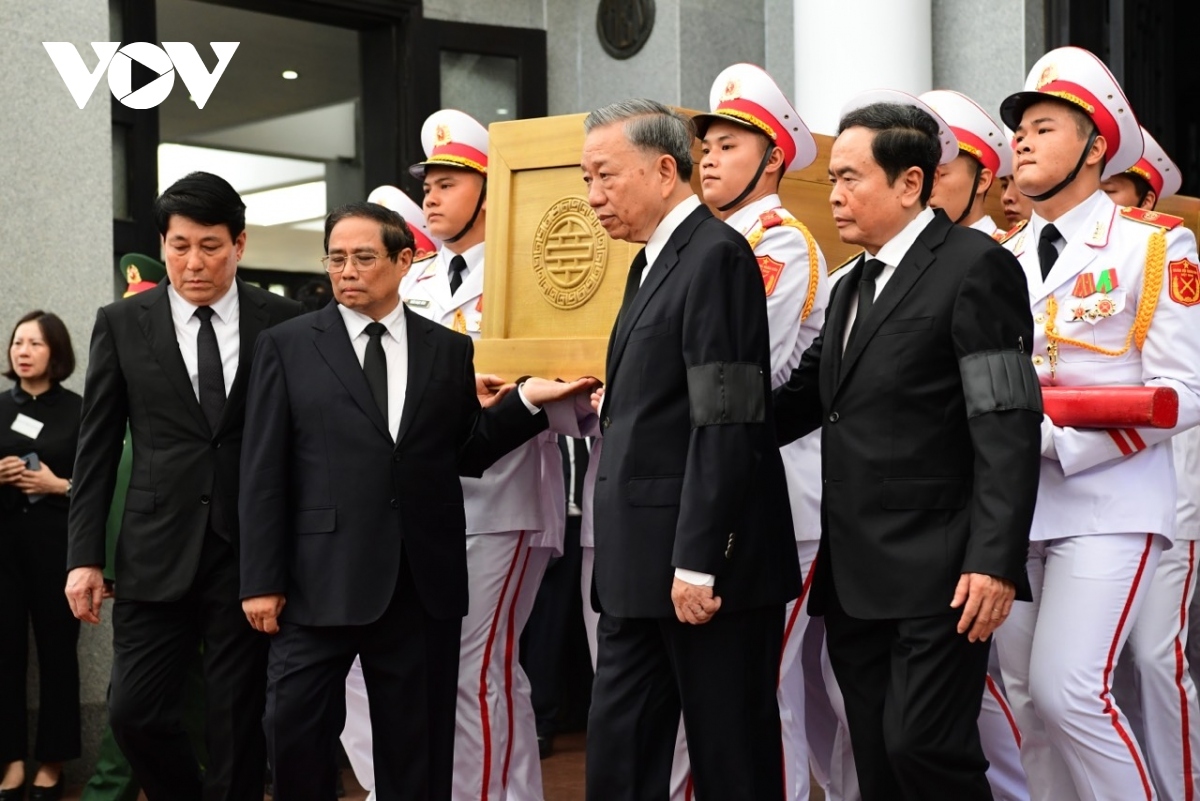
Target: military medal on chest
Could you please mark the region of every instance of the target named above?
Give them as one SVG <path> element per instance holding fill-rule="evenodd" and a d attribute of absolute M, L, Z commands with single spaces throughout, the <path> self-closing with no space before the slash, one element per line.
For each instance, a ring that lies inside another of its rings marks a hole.
<path fill-rule="evenodd" d="M 1071 292 L 1073 299 L 1067 306 L 1067 322 L 1077 323 L 1082 322 L 1093 324 L 1118 313 L 1125 307 L 1125 290 L 1118 291 L 1119 281 L 1116 268 L 1103 270 L 1097 274 L 1085 273 L 1079 275 Z"/>

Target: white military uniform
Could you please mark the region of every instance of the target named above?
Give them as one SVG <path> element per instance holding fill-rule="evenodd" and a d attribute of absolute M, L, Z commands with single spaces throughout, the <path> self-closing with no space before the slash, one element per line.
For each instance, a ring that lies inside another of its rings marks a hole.
<path fill-rule="evenodd" d="M 1179 396 L 1179 419 L 1175 429 L 1084 430 L 1044 424 L 1039 494 L 1032 526 L 1028 569 L 1033 603 L 1017 602 L 997 636 L 1004 682 L 1022 733 L 1022 755 L 1033 799 L 1152 799 L 1154 792 L 1144 756 L 1111 692 L 1112 670 L 1142 607 L 1163 550 L 1171 546 L 1175 531 L 1176 485 L 1169 437 L 1200 423 L 1200 279 L 1194 236 L 1173 217 L 1117 207 L 1099 190 L 1054 220 L 1057 260 L 1043 279 L 1037 252 L 1046 222 L 1038 212 L 1005 242 L 1024 268 L 1034 320 L 1033 362 L 1043 386 L 1145 385 L 1171 387 Z M 1108 144 L 1101 180 L 1135 166 L 1144 148 L 1141 133 L 1122 88 L 1101 61 L 1086 50 L 1067 46 L 1047 53 L 1032 68 L 1023 91 L 1007 98 L 1000 109 L 1005 122 L 1016 130 L 1030 105 L 1052 99 L 1084 111 Z M 1043 141 L 1034 137 L 1033 154 Z"/>
<path fill-rule="evenodd" d="M 1200 522 L 1200 428 L 1192 428 L 1171 439 L 1178 489 L 1175 547 L 1163 553 L 1153 576 L 1141 611 L 1133 625 L 1114 678 L 1113 692 L 1143 747 L 1153 785 L 1162 801 L 1193 799 L 1200 788 L 1200 712 L 1195 685 L 1188 667 L 1188 618 L 1195 591 L 1198 562 L 1196 543 Z M 1127 172 L 1139 175 L 1149 182 L 1159 201 L 1176 193 L 1182 182 L 1180 171 L 1153 137 L 1143 129 L 1145 146 L 1142 159 Z"/>
<path fill-rule="evenodd" d="M 1005 232 L 1003 229 L 998 228 L 993 220 L 990 216 L 985 214 L 984 216 L 969 226 L 972 229 L 977 230 L 990 236 L 994 239 L 1000 240 Z"/>
<path fill-rule="evenodd" d="M 1143 605 L 1162 550 L 1170 546 L 1175 530 L 1176 487 L 1169 437 L 1200 422 L 1200 310 L 1174 298 L 1195 270 L 1196 245 L 1190 230 L 1177 226 L 1168 231 L 1123 215 L 1101 191 L 1054 222 L 1066 243 L 1045 282 L 1041 276 L 1036 244 L 1046 223 L 1035 213 L 1028 225 L 1006 243 L 1025 269 L 1035 320 L 1034 364 L 1044 386 L 1153 385 L 1175 388 L 1181 402 L 1177 429 L 1087 430 L 1053 427 L 1052 449 L 1042 463 L 1038 502 L 1033 523 L 1029 569 L 1034 596 L 1032 604 L 1017 603 L 997 635 L 1005 684 L 1023 735 L 1023 759 L 1034 799 L 1152 797 L 1145 759 L 1110 692 L 1112 668 Z M 1153 268 L 1163 273 L 1156 311 L 1142 347 L 1128 341 L 1143 294 L 1148 290 L 1147 247 L 1154 236 L 1166 240 Z M 1049 321 L 1051 332 L 1083 344 L 1058 343 L 1055 355 L 1046 334 Z M 1109 356 L 1092 348 L 1124 352 Z"/>

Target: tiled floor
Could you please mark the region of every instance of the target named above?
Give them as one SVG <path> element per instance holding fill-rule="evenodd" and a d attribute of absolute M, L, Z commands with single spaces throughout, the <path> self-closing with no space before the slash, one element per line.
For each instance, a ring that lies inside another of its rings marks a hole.
<path fill-rule="evenodd" d="M 556 740 L 554 753 L 542 762 L 545 801 L 584 801 L 584 734 L 577 733 L 560 737 Z M 348 770 L 343 773 L 347 792 L 346 801 L 362 801 L 367 795 L 354 779 L 352 773 Z M 814 784 L 811 797 L 812 801 L 823 801 L 824 797 L 819 788 Z M 80 793 L 76 790 L 66 796 L 67 801 L 78 801 Z"/>

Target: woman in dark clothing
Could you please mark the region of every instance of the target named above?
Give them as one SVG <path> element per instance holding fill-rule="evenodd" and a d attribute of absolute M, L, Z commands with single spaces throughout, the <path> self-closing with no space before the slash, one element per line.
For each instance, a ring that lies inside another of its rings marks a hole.
<path fill-rule="evenodd" d="M 27 732 L 26 687 L 28 626 L 31 619 L 40 667 L 39 713 L 34 756 L 40 764 L 29 791 L 31 801 L 62 798 L 62 762 L 80 756 L 79 670 L 76 650 L 79 628 L 64 595 L 67 536 L 67 515 L 82 398 L 60 384 L 74 370 L 75 360 L 67 330 L 59 317 L 36 310 L 21 318 L 10 337 L 8 377 L 17 384 L 0 395 L 0 773 L 0 801 L 14 801 L 24 796 Z"/>

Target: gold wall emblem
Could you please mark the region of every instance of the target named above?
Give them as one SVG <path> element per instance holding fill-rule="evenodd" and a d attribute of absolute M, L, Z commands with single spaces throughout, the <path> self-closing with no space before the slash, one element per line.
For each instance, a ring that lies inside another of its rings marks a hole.
<path fill-rule="evenodd" d="M 533 270 L 537 284 L 545 300 L 557 309 L 569 310 L 581 307 L 594 296 L 602 281 L 607 261 L 608 247 L 607 236 L 586 199 L 578 196 L 566 196 L 553 203 L 543 216 L 534 235 L 533 252 Z"/>

